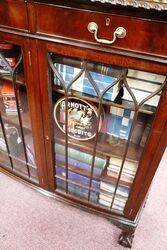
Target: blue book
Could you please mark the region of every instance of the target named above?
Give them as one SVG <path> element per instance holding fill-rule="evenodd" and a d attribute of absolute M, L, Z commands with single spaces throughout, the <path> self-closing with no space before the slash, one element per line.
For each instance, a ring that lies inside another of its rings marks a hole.
<path fill-rule="evenodd" d="M 100 72 L 96 72 L 91 70 L 89 72 L 95 83 L 100 93 L 105 90 L 105 88 L 111 85 L 111 88 L 104 95 L 104 99 L 111 100 L 109 101 L 114 101 L 119 92 L 120 88 L 120 84 L 119 83 L 115 85 L 112 88 L 112 85 L 118 78 L 122 73 L 122 70 L 118 68 L 117 69 L 110 67 L 101 65 L 97 65 L 89 63 L 88 64 L 92 69 L 96 68 Z M 71 89 L 77 91 L 94 96 L 98 96 L 93 86 L 87 77 L 86 73 L 84 71 L 83 74 L 72 84 Z M 77 67 L 73 67 L 69 65 L 57 63 L 54 64 L 54 65 L 66 84 L 67 85 L 80 73 L 81 69 Z M 59 85 L 61 85 L 60 81 L 56 75 L 54 79 L 54 84 L 61 86 Z M 75 64 L 77 63 L 72 61 L 75 61 L 73 60 L 68 60 L 67 58 L 67 63 L 71 62 Z"/>
<path fill-rule="evenodd" d="M 90 74 L 95 82 L 101 94 L 102 90 L 103 92 L 109 85 L 113 86 L 112 85 L 117 79 L 116 77 L 112 77 L 107 75 L 100 74 L 95 72 L 90 72 Z M 118 94 L 120 88 L 119 84 L 117 84 L 109 89 L 103 96 L 103 98 L 109 100 L 113 101 L 116 97 Z M 87 76 L 85 76 L 82 89 L 82 92 L 88 94 L 95 96 L 97 96 L 96 92 L 93 86 L 88 79 Z"/>
<path fill-rule="evenodd" d="M 80 187 L 74 184 L 70 183 L 68 183 L 68 193 L 72 195 L 77 196 L 80 198 L 88 199 L 88 193 L 89 193 L 88 189 Z M 65 181 L 58 178 L 56 178 L 56 183 L 57 189 L 59 189 L 63 191 L 65 191 L 66 187 L 66 183 Z M 98 197 L 98 193 L 96 192 L 92 192 L 91 190 L 90 197 L 90 201 L 93 202 L 97 203 Z"/>
<path fill-rule="evenodd" d="M 89 165 L 91 165 L 93 156 L 90 154 L 83 152 L 80 151 L 70 147 L 68 147 L 68 156 L 73 159 L 78 160 L 79 158 L 80 162 L 81 162 L 85 163 Z M 104 169 L 104 168 L 106 165 L 106 159 L 102 158 L 100 158 L 96 156 L 95 158 L 95 162 L 94 164 L 97 168 Z M 61 154 L 65 156 L 65 146 L 60 144 L 55 143 L 55 153 Z"/>
<path fill-rule="evenodd" d="M 77 183 L 87 187 L 89 187 L 90 179 L 90 178 L 81 175 L 70 171 L 68 171 L 68 179 L 76 183 L 77 185 Z M 61 176 L 59 177 L 64 177 L 65 179 L 66 174 L 66 170 L 64 168 L 57 166 L 56 169 L 56 175 Z M 92 180 L 92 188 L 96 189 L 97 190 L 98 190 L 100 185 L 100 181 L 96 180 Z"/>
<path fill-rule="evenodd" d="M 75 167 L 75 168 L 77 167 L 78 169 L 85 170 L 89 172 L 91 171 L 91 165 L 77 160 L 72 158 L 68 157 L 68 164 L 69 164 Z M 58 154 L 56 154 L 55 161 L 57 166 L 59 163 L 59 162 L 64 164 L 65 165 L 66 160 L 64 155 Z M 99 175 L 101 174 L 102 170 L 102 169 L 95 166 L 94 167 L 94 172 L 92 173 Z"/>
<path fill-rule="evenodd" d="M 139 103 L 151 94 L 158 90 L 161 87 L 165 80 L 165 75 L 160 75 L 147 72 L 129 69 L 128 71 L 127 78 L 127 82 L 137 101 Z M 160 97 L 159 93 L 146 102 L 145 104 L 156 107 L 158 104 Z M 131 96 L 125 87 L 124 88 L 124 92 L 123 99 L 128 101 L 132 101 L 132 100 Z"/>
<path fill-rule="evenodd" d="M 134 111 L 128 110 L 129 109 L 124 109 L 113 107 L 111 107 L 109 116 L 108 117 L 107 133 L 116 137 L 118 137 L 122 139 L 126 139 L 127 140 L 129 136 L 130 131 L 133 119 Z"/>

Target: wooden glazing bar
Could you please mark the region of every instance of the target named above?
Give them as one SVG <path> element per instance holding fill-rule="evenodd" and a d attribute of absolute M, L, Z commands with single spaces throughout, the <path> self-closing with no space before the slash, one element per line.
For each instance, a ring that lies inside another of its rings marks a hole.
<path fill-rule="evenodd" d="M 136 110 L 135 109 L 133 104 L 127 101 L 123 100 L 122 103 L 122 104 L 115 103 L 111 101 L 108 101 L 102 100 L 102 104 L 105 105 L 121 108 L 128 109 L 132 111 Z M 72 90 L 70 90 L 69 94 L 72 94 L 74 96 L 78 97 L 78 96 L 88 101 L 92 101 L 96 103 L 98 103 L 98 100 L 96 98 L 88 96 L 79 92 Z M 148 110 L 146 108 L 143 108 L 139 109 L 140 114 L 141 113 L 150 114 L 150 115 L 154 114 L 154 111 Z M 56 86 L 54 86 L 53 89 L 55 92 L 62 94 L 64 94 L 64 91 Z"/>
<path fill-rule="evenodd" d="M 10 155 L 10 151 L 7 138 L 4 126 L 1 114 L 1 111 L 0 114 L 0 122 L 3 134 L 3 135 L 5 142 L 7 150 L 7 154 L 9 158 L 12 170 L 13 169 L 14 169 L 13 163 L 12 159 Z"/>
<path fill-rule="evenodd" d="M 66 160 L 65 158 L 66 168 L 66 193 L 68 193 L 68 93 L 66 89 L 65 94 L 65 156 Z"/>
<path fill-rule="evenodd" d="M 28 160 L 28 159 L 26 147 L 24 135 L 23 126 L 22 119 L 21 115 L 19 102 L 17 89 L 16 82 L 16 78 L 17 70 L 22 61 L 23 57 L 22 59 L 22 53 L 18 61 L 18 62 L 12 72 L 12 80 L 15 94 L 16 102 L 17 109 L 18 115 L 19 124 L 20 124 L 21 137 L 23 144 L 24 154 L 26 162 L 28 176 L 30 179 L 30 172 L 28 164 L 27 166 Z"/>
<path fill-rule="evenodd" d="M 125 152 L 123 158 L 123 159 L 119 173 L 113 198 L 111 205 L 111 210 L 114 202 L 114 201 L 117 190 L 117 189 L 119 185 L 120 180 L 123 169 L 124 163 L 125 162 L 128 151 L 128 150 L 130 143 L 131 138 L 133 131 L 137 118 L 139 111 L 139 110 L 144 103 L 153 97 L 161 91 L 164 87 L 166 83 L 166 79 L 165 81 L 160 87 L 159 89 L 151 94 L 147 97 L 142 100 L 139 104 L 137 104 L 136 99 L 129 87 L 125 78 L 124 81 L 125 86 L 129 92 L 132 98 L 135 103 L 136 110 L 134 115 L 133 120 L 130 131 L 126 147 Z M 142 153 L 144 152 L 144 148 L 143 147 Z M 140 164 L 140 159 L 138 164 Z M 142 156 L 141 157 L 142 159 Z M 129 192 L 130 194 L 130 191 Z"/>
<path fill-rule="evenodd" d="M 27 172 L 29 179 L 30 177 L 30 172 L 28 164 L 27 166 L 28 160 L 26 148 L 23 129 L 22 122 L 22 120 L 20 110 L 18 95 L 16 83 L 16 78 L 17 70 L 22 61 L 23 57 L 22 56 L 22 52 L 20 56 L 20 57 L 16 65 L 13 70 L 12 68 L 7 61 L 5 57 L 1 54 L 0 55 L 0 56 L 2 59 L 4 63 L 7 67 L 9 69 L 13 85 L 16 101 L 17 110 L 18 114 L 18 118 L 20 126 L 21 136 L 23 144 L 24 154 L 26 162 Z"/>
<path fill-rule="evenodd" d="M 90 186 L 90 188 L 92 184 L 92 180 L 94 169 L 95 158 L 96 156 L 97 146 L 99 135 L 99 129 L 100 119 L 102 111 L 102 100 L 105 93 L 111 88 L 117 84 L 121 81 L 123 76 L 122 75 L 118 77 L 118 79 L 113 83 L 105 88 L 102 92 L 101 94 L 96 84 L 91 76 L 89 72 L 87 72 L 87 76 L 91 84 L 94 88 L 98 96 L 99 100 L 98 117 L 96 129 L 95 141 L 94 143 L 93 154 L 91 170 Z M 88 201 L 90 198 L 90 190 L 89 192 Z"/>
<path fill-rule="evenodd" d="M 118 176 L 118 178 L 116 184 L 115 189 L 112 200 L 110 209 L 112 210 L 113 205 L 116 194 L 119 184 L 125 161 L 128 151 L 129 147 L 132 134 L 137 118 L 138 114 L 138 107 L 139 109 L 137 101 L 133 93 L 128 85 L 125 76 L 124 78 L 124 84 L 126 88 L 131 96 L 134 102 L 135 107 L 135 111 L 134 115 L 133 120 L 129 134 L 129 135 L 126 145 L 124 153 L 122 162 Z"/>

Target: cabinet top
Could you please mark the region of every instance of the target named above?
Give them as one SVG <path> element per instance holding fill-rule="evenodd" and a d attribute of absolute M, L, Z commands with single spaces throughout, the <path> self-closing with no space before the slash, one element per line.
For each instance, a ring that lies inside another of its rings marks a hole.
<path fill-rule="evenodd" d="M 155 10 L 159 12 L 166 11 L 167 9 L 167 0 L 69 0 L 71 1 L 65 0 L 61 0 L 63 1 L 57 0 L 34 0 L 34 2 L 39 2 L 46 3 L 68 5 L 77 4 L 82 8 L 90 6 L 94 7 L 93 6 L 97 8 L 98 5 L 105 8 L 109 9 L 113 7 L 119 8 L 120 7 L 131 9 L 133 12 L 133 9 L 136 9 L 140 11 L 140 12 L 145 10 L 149 11 L 150 10 Z"/>

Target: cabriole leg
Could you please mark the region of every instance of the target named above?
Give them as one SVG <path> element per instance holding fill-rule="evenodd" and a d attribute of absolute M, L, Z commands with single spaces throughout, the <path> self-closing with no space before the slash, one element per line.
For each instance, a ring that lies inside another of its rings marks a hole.
<path fill-rule="evenodd" d="M 135 229 L 134 228 L 130 228 L 127 230 L 123 230 L 120 236 L 119 237 L 118 243 L 124 247 L 131 248 L 132 246 L 132 244 L 134 236 Z"/>

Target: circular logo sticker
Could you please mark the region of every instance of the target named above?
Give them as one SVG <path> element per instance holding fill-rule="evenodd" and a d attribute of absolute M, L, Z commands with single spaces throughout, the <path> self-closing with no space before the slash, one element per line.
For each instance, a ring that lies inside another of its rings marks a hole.
<path fill-rule="evenodd" d="M 75 139 L 80 140 L 87 140 L 91 139 L 95 136 L 96 132 L 96 128 L 98 120 L 97 108 L 93 105 L 86 101 L 79 98 L 73 97 L 68 97 L 68 111 L 67 109 L 68 115 L 68 136 Z M 60 98 L 55 105 L 54 110 L 54 118 L 56 123 L 61 130 L 61 131 L 65 133 L 66 129 L 66 103 L 65 98 Z M 102 124 L 102 120 L 100 116 L 99 129 L 100 130 Z"/>

